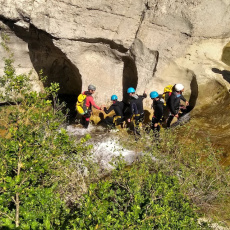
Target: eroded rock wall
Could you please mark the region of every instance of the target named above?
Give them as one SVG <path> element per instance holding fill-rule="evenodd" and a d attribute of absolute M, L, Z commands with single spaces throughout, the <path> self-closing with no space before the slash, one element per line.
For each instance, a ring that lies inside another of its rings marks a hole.
<path fill-rule="evenodd" d="M 148 93 L 155 89 L 161 93 L 166 85 L 180 82 L 186 86 L 186 95 L 193 105 L 209 103 L 210 95 L 206 97 L 198 95 L 204 95 L 203 91 L 208 88 L 209 82 L 218 87 L 212 87 L 212 94 L 219 93 L 219 84 L 229 89 L 229 63 L 228 58 L 230 35 L 230 30 L 228 26 L 230 22 L 230 3 L 226 0 L 175 0 L 140 0 L 130 1 L 120 0 L 116 1 L 108 0 L 48 0 L 0 0 L 0 30 L 10 36 L 10 46 L 15 55 L 16 64 L 21 64 L 17 71 L 24 72 L 33 68 L 34 74 L 34 87 L 40 89 L 41 85 L 36 74 L 41 68 L 49 78 L 49 82 L 55 81 L 61 84 L 61 93 L 65 94 L 76 95 L 83 90 L 91 83 L 97 86 L 95 98 L 99 105 L 108 103 L 112 94 L 117 94 L 120 100 L 127 98 L 126 89 L 131 86 L 136 88 L 139 95 L 146 89 Z M 146 107 L 150 104 L 152 100 L 146 99 Z M 1 57 L 5 55 L 3 49 L 0 47 Z M 0 66 L 2 72 L 3 65 L 1 61 Z M 198 91 L 202 88 L 202 93 Z"/>

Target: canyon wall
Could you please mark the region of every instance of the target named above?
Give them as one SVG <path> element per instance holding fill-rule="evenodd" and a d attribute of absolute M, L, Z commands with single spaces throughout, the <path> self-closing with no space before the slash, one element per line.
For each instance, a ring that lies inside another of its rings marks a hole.
<path fill-rule="evenodd" d="M 162 93 L 165 86 L 169 84 L 181 83 L 185 85 L 185 95 L 190 101 L 191 105 L 200 105 L 208 103 L 223 90 L 229 90 L 230 74 L 230 4 L 228 0 L 121 0 L 114 1 L 108 0 L 0 0 L 0 29 L 3 34 L 7 34 L 10 38 L 8 44 L 13 52 L 18 73 L 33 71 L 32 81 L 35 89 L 41 90 L 42 86 L 39 80 L 38 73 L 41 69 L 48 78 L 49 83 L 54 81 L 60 83 L 61 89 L 60 93 L 70 95 L 78 95 L 81 91 L 86 90 L 88 84 L 94 84 L 97 88 L 95 95 L 95 99 L 99 105 L 109 103 L 111 94 L 117 94 L 119 99 L 127 99 L 126 91 L 129 86 L 136 88 L 138 94 L 142 94 L 145 89 L 149 93 L 154 90 Z M 5 57 L 4 49 L 0 46 L 0 58 Z M 0 74 L 3 72 L 4 62 L 0 61 Z M 151 101 L 149 97 L 145 102 L 146 107 L 150 105 Z"/>

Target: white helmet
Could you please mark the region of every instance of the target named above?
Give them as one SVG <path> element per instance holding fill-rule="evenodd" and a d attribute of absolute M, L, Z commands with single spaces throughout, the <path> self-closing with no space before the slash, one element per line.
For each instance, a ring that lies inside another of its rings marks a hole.
<path fill-rule="evenodd" d="M 181 84 L 176 84 L 175 86 L 175 90 L 178 91 L 182 91 L 184 88 L 185 87 Z"/>

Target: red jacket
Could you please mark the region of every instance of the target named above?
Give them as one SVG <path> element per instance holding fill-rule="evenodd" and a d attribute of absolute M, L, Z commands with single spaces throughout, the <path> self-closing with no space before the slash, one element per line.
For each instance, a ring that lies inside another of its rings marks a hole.
<path fill-rule="evenodd" d="M 101 108 L 95 104 L 94 100 L 91 94 L 87 91 L 83 92 L 84 95 L 87 95 L 86 100 L 86 104 L 85 102 L 86 107 L 92 109 L 92 106 L 99 110 L 101 110 Z"/>

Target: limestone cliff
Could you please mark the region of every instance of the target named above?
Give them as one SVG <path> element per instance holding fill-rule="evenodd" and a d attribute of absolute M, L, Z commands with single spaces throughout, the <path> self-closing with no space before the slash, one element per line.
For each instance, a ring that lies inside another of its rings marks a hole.
<path fill-rule="evenodd" d="M 0 0 L 0 30 L 10 36 L 10 46 L 15 55 L 16 65 L 20 63 L 19 72 L 34 71 L 34 86 L 40 89 L 41 85 L 37 76 L 38 71 L 42 69 L 49 78 L 49 82 L 56 81 L 60 83 L 62 94 L 76 95 L 87 88 L 87 84 L 94 84 L 98 87 L 94 99 L 100 104 L 109 102 L 111 94 L 117 94 L 119 99 L 126 98 L 126 89 L 131 86 L 136 88 L 138 93 L 142 93 L 145 89 L 149 92 L 156 89 L 160 94 L 166 85 L 180 82 L 185 85 L 187 96 L 191 96 L 190 101 L 192 105 L 208 102 L 210 95 L 207 96 L 207 89 L 214 95 L 224 88 L 229 88 L 230 76 L 230 58 L 229 52 L 230 30 L 230 2 L 226 0 L 121 0 L 114 1 L 108 0 Z M 4 51 L 0 47 L 0 57 L 4 57 Z M 3 62 L 0 62 L 0 68 L 2 73 Z M 148 98 L 146 104 L 151 103 Z"/>

